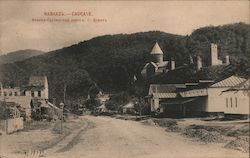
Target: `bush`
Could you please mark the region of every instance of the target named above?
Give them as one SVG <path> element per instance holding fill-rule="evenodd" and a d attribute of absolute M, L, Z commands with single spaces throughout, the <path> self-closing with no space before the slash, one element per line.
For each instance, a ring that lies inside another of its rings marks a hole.
<path fill-rule="evenodd" d="M 0 119 L 5 120 L 11 118 L 12 114 L 12 110 L 9 108 L 8 107 L 6 103 L 7 102 L 1 101 L 0 102 Z"/>
<path fill-rule="evenodd" d="M 120 109 L 122 106 L 123 105 L 129 101 L 130 97 L 128 93 L 126 92 L 122 92 L 112 95 L 106 105 L 106 108 L 109 110 L 116 110 L 116 111 L 120 110 Z"/>

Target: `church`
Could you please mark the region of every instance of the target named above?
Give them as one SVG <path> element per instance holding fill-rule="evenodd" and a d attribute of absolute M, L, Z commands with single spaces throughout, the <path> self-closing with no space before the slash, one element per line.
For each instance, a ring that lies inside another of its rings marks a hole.
<path fill-rule="evenodd" d="M 169 72 L 167 71 L 175 69 L 175 62 L 174 60 L 168 61 L 164 61 L 163 56 L 164 53 L 160 47 L 157 42 L 156 42 L 154 46 L 151 51 L 150 56 L 151 54 L 151 62 L 145 64 L 144 68 L 142 69 L 141 73 L 144 79 L 148 79 L 155 76 L 160 74 L 164 72 Z"/>

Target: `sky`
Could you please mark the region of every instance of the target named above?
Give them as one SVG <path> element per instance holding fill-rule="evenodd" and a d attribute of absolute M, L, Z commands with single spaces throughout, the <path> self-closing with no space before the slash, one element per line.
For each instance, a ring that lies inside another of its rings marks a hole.
<path fill-rule="evenodd" d="M 216 26 L 233 23 L 243 22 L 249 24 L 249 0 L 241 0 L 235 1 L 231 0 L 225 1 L 219 1 L 215 0 L 211 1 L 176 1 L 172 0 L 170 1 L 107 1 L 19 1 L 0 1 L 0 55 L 17 50 L 28 49 L 35 49 L 45 51 L 49 51 L 69 46 L 94 37 L 108 34 L 129 33 L 142 32 L 154 30 L 163 31 L 169 33 L 184 35 L 190 34 L 194 30 L 198 28 L 210 25 Z M 84 16 L 76 16 L 75 13 L 83 12 Z M 63 12 L 64 16 L 57 16 Z M 41 21 L 45 19 L 50 21 Z M 51 21 L 53 19 L 58 21 Z M 89 11 L 91 15 L 89 16 Z"/>

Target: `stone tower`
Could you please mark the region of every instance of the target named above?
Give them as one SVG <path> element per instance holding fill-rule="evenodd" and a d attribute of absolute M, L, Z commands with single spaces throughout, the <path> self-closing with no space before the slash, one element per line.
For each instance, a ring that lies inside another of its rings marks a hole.
<path fill-rule="evenodd" d="M 199 56 L 197 56 L 197 70 L 200 70 L 202 67 L 202 58 Z"/>
<path fill-rule="evenodd" d="M 229 55 L 226 55 L 225 60 L 225 64 L 228 65 L 230 64 Z"/>
<path fill-rule="evenodd" d="M 175 62 L 173 58 L 172 57 L 170 63 L 171 61 L 171 66 L 170 64 L 171 68 L 169 69 L 174 70 L 175 68 Z"/>
<path fill-rule="evenodd" d="M 210 53 L 212 53 L 210 55 L 211 65 L 218 65 L 219 64 L 218 61 L 218 53 L 217 44 L 215 44 L 211 43 L 211 49 Z"/>
<path fill-rule="evenodd" d="M 150 54 L 151 54 L 152 58 L 152 61 L 156 63 L 162 63 L 163 61 L 163 53 L 157 42 L 156 42 Z"/>

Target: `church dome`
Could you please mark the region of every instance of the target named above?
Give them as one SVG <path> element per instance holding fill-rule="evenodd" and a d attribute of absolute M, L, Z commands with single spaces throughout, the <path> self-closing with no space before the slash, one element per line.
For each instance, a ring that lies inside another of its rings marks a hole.
<path fill-rule="evenodd" d="M 163 53 L 160 47 L 157 42 L 156 42 L 150 54 L 152 55 L 157 54 L 163 54 Z"/>

